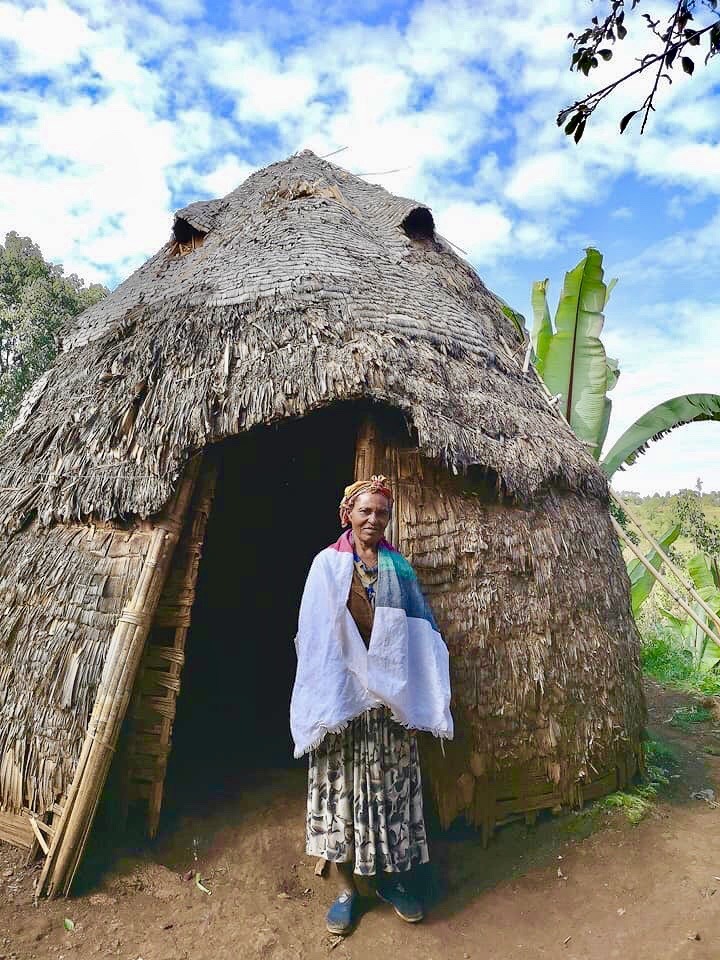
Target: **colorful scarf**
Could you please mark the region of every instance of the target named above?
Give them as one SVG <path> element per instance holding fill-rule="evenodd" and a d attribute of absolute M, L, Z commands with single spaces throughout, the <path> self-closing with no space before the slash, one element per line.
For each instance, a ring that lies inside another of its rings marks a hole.
<path fill-rule="evenodd" d="M 350 524 L 349 515 L 358 496 L 364 492 L 379 493 L 386 497 L 392 508 L 393 496 L 388 479 L 382 475 L 374 475 L 369 479 L 356 481 L 345 488 L 343 497 L 339 505 L 339 514 L 341 526 L 344 527 Z"/>
<path fill-rule="evenodd" d="M 320 552 L 312 563 L 301 602 L 298 631 L 295 641 L 298 661 L 290 711 L 291 728 L 297 758 L 320 745 L 327 732 L 341 732 L 351 719 L 382 703 L 391 710 L 393 718 L 406 727 L 430 732 L 440 738 L 453 739 L 453 722 L 450 710 L 449 655 L 410 563 L 385 540 L 378 548 L 378 577 L 373 628 L 367 650 L 347 605 L 354 564 L 350 530 L 331 546 Z"/>

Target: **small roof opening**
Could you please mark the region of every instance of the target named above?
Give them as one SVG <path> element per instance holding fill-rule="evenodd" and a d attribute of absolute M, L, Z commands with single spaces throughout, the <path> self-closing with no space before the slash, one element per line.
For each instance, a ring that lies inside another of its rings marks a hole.
<path fill-rule="evenodd" d="M 181 256 L 193 251 L 198 247 L 202 245 L 206 235 L 204 231 L 198 229 L 187 220 L 177 216 L 173 224 L 172 235 L 173 243 L 170 252 L 170 256 Z"/>
<path fill-rule="evenodd" d="M 410 212 L 401 222 L 401 227 L 410 239 L 419 240 L 434 240 L 435 232 L 434 220 L 430 210 L 426 207 L 414 207 Z"/>

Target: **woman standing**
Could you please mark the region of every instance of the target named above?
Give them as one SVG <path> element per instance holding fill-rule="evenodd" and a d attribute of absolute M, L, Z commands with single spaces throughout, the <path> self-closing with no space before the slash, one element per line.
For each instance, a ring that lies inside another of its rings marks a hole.
<path fill-rule="evenodd" d="M 340 521 L 348 530 L 332 545 L 315 556 L 303 593 L 296 642 L 298 665 L 291 705 L 291 723 L 296 758 L 309 752 L 309 778 L 306 845 L 308 854 L 336 862 L 342 889 L 327 914 L 327 930 L 338 935 L 350 932 L 359 898 L 353 875 L 377 876 L 377 895 L 392 904 L 400 918 L 413 923 L 423 918 L 421 905 L 401 884 L 402 873 L 429 859 L 423 814 L 421 779 L 415 730 L 424 730 L 443 738 L 452 738 L 448 653 L 410 563 L 384 539 L 394 500 L 386 477 L 375 476 L 348 486 L 340 505 Z"/>

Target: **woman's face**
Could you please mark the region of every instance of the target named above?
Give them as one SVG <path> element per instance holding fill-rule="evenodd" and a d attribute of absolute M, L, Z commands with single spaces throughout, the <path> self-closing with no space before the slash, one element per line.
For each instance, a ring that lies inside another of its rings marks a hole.
<path fill-rule="evenodd" d="M 390 519 L 390 504 L 384 494 L 365 492 L 358 495 L 349 516 L 353 534 L 356 541 L 369 548 L 375 548 L 382 538 Z"/>

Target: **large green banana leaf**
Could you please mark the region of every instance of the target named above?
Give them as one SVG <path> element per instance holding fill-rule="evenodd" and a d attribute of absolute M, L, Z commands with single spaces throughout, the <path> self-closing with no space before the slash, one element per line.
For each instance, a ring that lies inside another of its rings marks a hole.
<path fill-rule="evenodd" d="M 713 640 L 688 617 L 684 620 L 664 609 L 660 609 L 662 613 L 678 632 L 686 648 L 692 651 L 695 664 L 702 670 L 715 669 L 720 662 L 720 643 Z M 707 557 L 702 553 L 698 553 L 688 561 L 688 571 L 698 594 L 716 614 L 720 612 L 720 590 L 716 584 L 712 569 Z M 704 609 L 696 602 L 690 606 L 696 616 L 716 634 L 717 630 Z"/>
<path fill-rule="evenodd" d="M 549 344 L 553 335 L 553 331 L 547 299 L 547 290 L 549 281 L 546 277 L 545 281 L 537 281 L 532 284 L 531 302 L 533 313 L 533 325 L 530 336 L 534 355 L 534 365 L 539 375 L 544 378 L 543 374 Z"/>
<path fill-rule="evenodd" d="M 630 465 L 645 451 L 651 441 L 660 439 L 663 435 L 679 426 L 693 422 L 711 420 L 720 420 L 720 395 L 709 393 L 698 393 L 678 396 L 656 406 L 637 420 L 622 434 L 602 461 L 601 465 L 607 476 L 611 477 L 624 464 Z"/>
<path fill-rule="evenodd" d="M 549 341 L 542 371 L 543 378 L 551 393 L 561 395 L 561 410 L 580 439 L 591 445 L 594 455 L 598 458 L 602 443 L 601 434 L 609 419 L 606 394 L 608 379 L 608 363 L 604 348 L 599 338 L 604 322 L 603 311 L 608 291 L 603 279 L 602 254 L 589 247 L 584 258 L 573 270 L 567 272 L 555 320 L 555 332 Z"/>
<path fill-rule="evenodd" d="M 664 608 L 660 608 L 661 615 L 672 625 L 685 648 L 691 652 L 694 665 L 703 671 L 716 670 L 720 662 L 720 644 L 712 639 L 689 617 L 682 619 Z M 694 602 L 690 606 L 694 613 L 703 624 L 709 624 L 709 618 L 706 613 L 698 603 Z"/>
<path fill-rule="evenodd" d="M 712 569 L 707 556 L 703 553 L 698 553 L 688 561 L 687 568 L 696 590 L 702 599 L 713 609 L 720 608 L 720 590 L 716 584 Z"/>
<path fill-rule="evenodd" d="M 652 574 L 646 569 L 639 559 L 635 559 L 627 564 L 627 569 L 631 584 L 631 604 L 633 615 L 637 615 L 642 605 L 648 597 L 656 581 Z M 665 550 L 677 539 L 681 532 L 679 525 L 674 525 L 663 533 L 662 537 L 656 538 L 660 546 Z M 662 559 L 659 553 L 653 548 L 646 555 L 646 559 L 656 570 L 660 569 Z"/>

